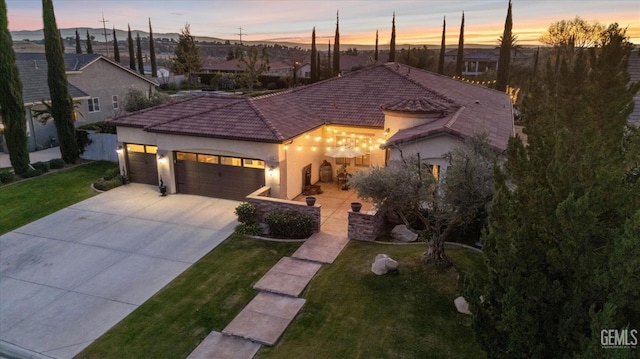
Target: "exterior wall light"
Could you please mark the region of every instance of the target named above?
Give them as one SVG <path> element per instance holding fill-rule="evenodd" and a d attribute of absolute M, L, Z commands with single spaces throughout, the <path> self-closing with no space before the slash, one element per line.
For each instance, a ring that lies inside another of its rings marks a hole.
<path fill-rule="evenodd" d="M 267 171 L 269 176 L 273 176 L 275 171 L 275 167 L 273 166 L 268 166 L 268 171 Z"/>
<path fill-rule="evenodd" d="M 117 154 L 119 155 L 123 153 L 123 146 L 118 146 L 116 150 Z"/>
<path fill-rule="evenodd" d="M 157 157 L 158 162 L 160 163 L 164 163 L 165 161 L 165 156 L 162 154 L 158 154 Z"/>

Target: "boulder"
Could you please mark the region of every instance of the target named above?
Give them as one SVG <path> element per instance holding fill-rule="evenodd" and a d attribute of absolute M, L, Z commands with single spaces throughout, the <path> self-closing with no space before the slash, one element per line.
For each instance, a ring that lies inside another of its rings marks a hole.
<path fill-rule="evenodd" d="M 457 311 L 464 314 L 471 315 L 471 312 L 469 311 L 469 307 L 468 303 L 464 297 L 460 296 L 461 297 L 457 297 L 454 301 Z"/>
<path fill-rule="evenodd" d="M 270 234 L 270 229 L 267 223 L 262 223 L 262 221 L 259 225 L 261 229 L 261 231 L 263 235 L 267 235 Z"/>
<path fill-rule="evenodd" d="M 374 262 L 372 263 L 371 270 L 374 274 L 380 275 L 384 275 L 390 271 L 398 271 L 398 262 L 389 257 L 385 254 L 378 254 L 375 258 Z"/>
<path fill-rule="evenodd" d="M 410 230 L 409 230 L 404 224 L 395 226 L 391 233 L 392 238 L 396 241 L 403 242 L 413 242 L 417 240 L 418 236 L 419 235 L 415 233 Z"/>

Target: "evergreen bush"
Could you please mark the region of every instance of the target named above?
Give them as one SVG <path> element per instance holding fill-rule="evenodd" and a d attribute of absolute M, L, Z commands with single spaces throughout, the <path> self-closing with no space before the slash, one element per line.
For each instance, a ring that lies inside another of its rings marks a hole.
<path fill-rule="evenodd" d="M 0 183 L 5 184 L 13 181 L 15 177 L 14 174 L 9 171 L 0 171 Z"/>
<path fill-rule="evenodd" d="M 263 233 L 259 224 L 255 222 L 251 222 L 253 223 L 242 223 L 236 226 L 235 231 L 237 233 L 242 235 L 255 236 L 259 236 Z"/>
<path fill-rule="evenodd" d="M 269 213 L 265 218 L 266 223 L 268 224 L 272 235 L 277 238 L 286 238 L 290 239 L 305 238 L 309 237 L 313 233 L 314 227 L 314 218 L 311 216 L 305 213 L 293 210 L 286 211 L 277 211 Z"/>
<path fill-rule="evenodd" d="M 21 174 L 21 177 L 27 179 L 25 178 L 30 178 L 39 176 L 43 174 L 43 173 L 41 170 L 37 169 L 28 169 L 25 173 Z"/>
<path fill-rule="evenodd" d="M 238 217 L 238 221 L 241 223 L 252 223 L 256 222 L 256 210 L 255 206 L 246 202 L 244 202 L 237 206 L 234 212 Z"/>
<path fill-rule="evenodd" d="M 50 168 L 48 162 L 34 162 L 36 163 L 32 163 L 31 165 L 34 169 L 39 170 L 43 173 L 47 173 L 48 172 Z"/>
<path fill-rule="evenodd" d="M 50 170 L 51 169 L 60 169 L 64 167 L 64 162 L 62 159 L 58 158 L 54 159 L 52 159 L 48 162 Z"/>

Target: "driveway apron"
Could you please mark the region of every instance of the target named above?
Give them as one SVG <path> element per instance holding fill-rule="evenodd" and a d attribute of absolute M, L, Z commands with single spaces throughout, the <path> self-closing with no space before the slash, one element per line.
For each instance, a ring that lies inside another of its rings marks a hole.
<path fill-rule="evenodd" d="M 234 210 L 238 202 L 228 200 L 186 195 L 172 195 L 161 198 L 154 186 L 132 184 L 111 190 L 66 208 L 32 223 L 0 236 L 0 356 L 72 358 L 230 235 L 236 224 Z"/>

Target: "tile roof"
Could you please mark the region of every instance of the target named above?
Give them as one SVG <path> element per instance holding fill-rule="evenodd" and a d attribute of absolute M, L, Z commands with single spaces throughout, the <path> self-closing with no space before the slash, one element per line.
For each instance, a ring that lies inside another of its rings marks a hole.
<path fill-rule="evenodd" d="M 41 102 L 50 100 L 50 96 L 47 77 L 48 69 L 46 60 L 28 59 L 30 60 L 17 60 L 16 62 L 23 87 L 23 101 L 25 105 L 32 104 L 36 104 Z M 90 96 L 82 90 L 69 83 L 68 88 L 70 94 L 73 99 L 78 99 Z"/>
<path fill-rule="evenodd" d="M 67 53 L 63 54 L 66 71 L 82 71 L 91 64 L 101 59 L 119 68 L 119 69 L 129 73 L 146 81 L 153 85 L 158 86 L 159 84 L 143 76 L 138 73 L 127 68 L 99 54 L 86 54 Z M 46 63 L 46 53 L 16 53 L 16 61 L 38 61 Z"/>
<path fill-rule="evenodd" d="M 383 108 L 395 108 L 405 101 L 418 101 L 413 104 L 417 110 L 419 102 L 426 109 L 447 109 L 447 114 L 442 121 L 431 122 L 431 127 L 440 124 L 439 130 L 454 132 L 462 136 L 472 135 L 476 131 L 486 131 L 493 145 L 499 148 L 505 148 L 509 137 L 513 134 L 512 108 L 510 98 L 503 93 L 414 68 L 390 63 L 370 67 L 335 78 L 273 94 L 252 98 L 223 98 L 212 96 L 201 96 L 126 115 L 112 120 L 117 126 L 141 127 L 150 132 L 161 132 L 206 137 L 234 138 L 244 140 L 270 142 L 282 142 L 325 124 L 333 124 L 379 128 L 384 126 Z M 407 139 L 397 134 L 392 139 L 401 142 Z"/>

